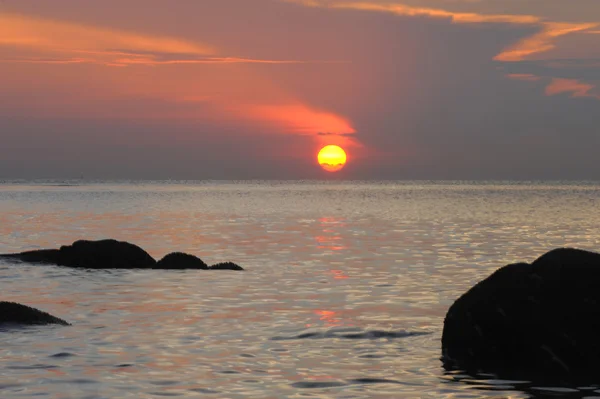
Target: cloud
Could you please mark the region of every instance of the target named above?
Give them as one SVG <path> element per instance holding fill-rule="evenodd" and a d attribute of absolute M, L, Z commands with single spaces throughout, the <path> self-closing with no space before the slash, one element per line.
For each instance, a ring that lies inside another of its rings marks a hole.
<path fill-rule="evenodd" d="M 149 66 L 183 64 L 288 64 L 341 62 L 339 61 L 313 61 L 262 59 L 230 56 L 215 56 L 216 50 L 211 46 L 187 40 L 165 36 L 149 35 L 74 23 L 0 12 L 0 47 L 5 47 L 8 51 L 4 50 L 0 62 L 7 63 L 72 64 L 99 64 L 111 66 L 145 65 Z"/>
<path fill-rule="evenodd" d="M 517 73 L 513 73 L 511 74 L 507 74 L 507 77 L 514 80 L 529 81 L 538 81 L 542 78 L 541 77 L 531 74 Z"/>
<path fill-rule="evenodd" d="M 159 52 L 169 54 L 175 53 L 212 54 L 215 50 L 206 45 L 171 37 L 148 35 L 86 25 L 8 13 L 0 13 L 0 45 L 24 47 L 52 52 L 78 52 L 85 51 L 105 56 L 111 56 L 115 53 L 110 49 L 121 48 L 129 48 L 141 51 Z"/>
<path fill-rule="evenodd" d="M 17 58 L 0 58 L 0 62 L 7 63 L 55 64 L 80 64 L 84 63 L 93 64 L 102 64 L 108 66 L 122 67 L 134 65 L 156 66 L 161 65 L 176 65 L 227 64 L 269 64 L 273 65 L 290 64 L 325 63 L 339 63 L 335 61 L 312 61 L 290 60 L 275 60 L 229 57 L 208 57 L 192 59 L 158 59 L 151 56 L 146 56 L 137 58 L 134 56 L 126 58 L 118 58 L 100 61 L 94 58 L 75 58 L 51 59 L 27 57 Z"/>
<path fill-rule="evenodd" d="M 283 123 L 289 131 L 295 132 L 299 134 L 317 134 L 321 132 L 328 132 L 328 134 L 333 134 L 354 133 L 355 131 L 348 121 L 342 117 L 330 112 L 316 110 L 305 105 L 300 104 L 296 105 L 267 105 L 249 106 L 249 114 L 259 118 Z"/>
<path fill-rule="evenodd" d="M 523 24 L 535 24 L 541 21 L 539 17 L 531 15 L 491 14 L 470 13 L 464 12 L 455 12 L 442 9 L 419 7 L 411 6 L 399 3 L 383 4 L 375 2 L 352 2 L 333 0 L 326 1 L 320 0 L 282 0 L 286 2 L 299 4 L 310 7 L 316 7 L 338 9 L 347 9 L 389 13 L 401 16 L 418 17 L 427 17 L 445 19 L 449 20 L 454 23 L 500 23 Z"/>
<path fill-rule="evenodd" d="M 343 133 L 325 132 L 320 132 L 316 134 L 320 136 L 342 136 L 349 137 L 353 136 L 354 133 Z"/>
<path fill-rule="evenodd" d="M 493 60 L 503 64 L 508 79 L 533 82 L 554 79 L 545 92 L 550 95 L 566 92 L 572 93 L 572 97 L 580 97 L 599 98 L 591 92 L 595 87 L 578 79 L 596 80 L 593 75 L 598 73 L 598 58 L 593 56 L 593 48 L 590 49 L 590 37 L 586 40 L 576 34 L 599 34 L 600 22 L 586 22 L 580 17 L 572 22 L 563 22 L 543 17 L 531 8 L 529 13 L 521 14 L 511 14 L 470 12 L 468 5 L 462 4 L 463 12 L 457 12 L 446 9 L 449 5 L 436 8 L 413 6 L 390 0 L 368 0 L 364 1 L 332 0 L 282 0 L 282 1 L 315 8 L 340 9 L 383 13 L 412 18 L 426 18 L 444 20 L 454 24 L 469 25 L 480 24 L 508 25 L 513 30 L 523 31 L 525 35 L 515 41 L 492 55 Z M 571 59 L 574 52 L 583 58 Z M 562 38 L 570 36 L 568 41 Z"/>
<path fill-rule="evenodd" d="M 313 61 L 291 60 L 280 60 L 258 59 L 234 57 L 208 57 L 196 58 L 166 59 L 157 57 L 147 56 L 146 57 L 132 58 L 119 58 L 114 60 L 114 63 L 122 66 L 133 65 L 147 65 L 151 66 L 160 65 L 173 65 L 178 64 L 183 65 L 206 64 L 270 64 L 274 65 L 279 64 L 296 64 L 319 63 L 339 63 L 342 61 Z"/>
<path fill-rule="evenodd" d="M 455 12 L 442 9 L 417 7 L 407 5 L 399 3 L 391 3 L 382 4 L 374 1 L 368 2 L 349 2 L 337 0 L 282 0 L 288 2 L 311 7 L 320 7 L 336 9 L 350 9 L 354 10 L 389 13 L 400 16 L 415 17 L 423 17 L 443 19 L 459 24 L 491 23 L 498 24 L 512 24 L 539 27 L 541 30 L 533 35 L 525 38 L 509 47 L 494 58 L 496 61 L 511 62 L 526 60 L 534 55 L 546 52 L 556 47 L 555 41 L 559 37 L 578 32 L 597 33 L 591 29 L 598 27 L 600 23 L 570 23 L 546 21 L 540 17 L 535 15 L 499 14 L 487 14 L 471 12 Z"/>
<path fill-rule="evenodd" d="M 555 40 L 559 37 L 573 33 L 580 32 L 596 27 L 599 24 L 593 23 L 543 23 L 541 31 L 529 37 L 523 39 L 510 47 L 494 58 L 496 61 L 510 62 L 521 61 L 530 58 L 532 55 L 546 52 L 555 48 Z"/>
<path fill-rule="evenodd" d="M 598 85 L 600 79 L 588 76 L 588 65 L 559 70 L 547 66 L 548 61 L 491 62 L 492 58 L 523 38 L 540 32 L 544 24 L 465 23 L 446 17 L 404 17 L 382 12 L 326 10 L 260 0 L 260 8 L 246 0 L 188 2 L 163 17 L 157 0 L 134 22 L 140 31 L 160 36 L 167 31 L 174 37 L 195 38 L 215 46 L 212 54 L 152 51 L 117 43 L 60 53 L 21 45 L 0 46 L 1 57 L 30 58 L 47 64 L 0 64 L 6 79 L 0 104 L 0 131 L 5 135 L 0 151 L 0 170 L 6 174 L 66 176 L 72 173 L 103 177 L 190 178 L 318 178 L 324 176 L 315 161 L 315 146 L 326 143 L 359 142 L 363 148 L 347 148 L 350 161 L 341 173 L 350 178 L 570 178 L 597 177 L 600 169 L 594 151 L 598 144 L 598 101 L 590 98 L 572 100 L 573 90 L 547 97 L 543 90 L 556 78 L 577 79 L 579 84 Z M 295 65 L 276 67 L 249 64 L 182 66 L 174 64 L 153 68 L 106 68 L 100 62 L 130 59 L 147 62 L 214 62 L 229 55 L 271 59 L 348 59 L 352 63 L 341 65 Z M 96 7 L 104 13 L 95 13 L 89 6 L 70 1 L 61 3 L 79 10 L 43 10 L 52 7 L 41 1 L 36 12 L 79 16 L 98 25 L 124 23 L 134 17 L 141 2 L 125 2 L 117 17 L 110 9 L 119 2 L 112 0 Z M 559 50 L 586 40 L 589 45 L 597 37 L 576 33 L 556 41 Z M 456 2 L 442 0 L 440 8 L 457 7 Z M 51 65 L 68 59 L 74 65 Z M 223 8 L 217 19 L 213 7 Z M 99 60 L 99 64 L 75 64 Z M 227 12 L 232 6 L 240 12 Z"/>
<path fill-rule="evenodd" d="M 333 8 L 386 12 L 401 16 L 418 17 L 426 17 L 447 19 L 454 23 L 498 23 L 521 24 L 534 24 L 540 22 L 540 18 L 532 15 L 487 14 L 455 12 L 440 9 L 416 7 L 400 4 L 381 4 L 364 2 L 346 3 L 335 3 L 330 6 Z"/>
<path fill-rule="evenodd" d="M 336 144 L 342 146 L 361 146 L 353 137 L 356 131 L 349 121 L 343 117 L 332 112 L 319 110 L 303 104 L 289 104 L 287 105 L 255 105 L 247 106 L 244 111 L 247 116 L 253 119 L 265 122 L 286 133 L 308 136 L 314 137 L 319 143 Z"/>
<path fill-rule="evenodd" d="M 594 94 L 590 92 L 596 88 L 596 86 L 574 79 L 564 79 L 554 78 L 551 83 L 547 86 L 545 91 L 546 95 L 551 96 L 566 93 L 571 93 L 571 97 L 576 98 L 594 98 L 600 100 L 600 94 Z"/>
<path fill-rule="evenodd" d="M 0 62 L 11 63 L 25 63 L 48 64 L 77 64 L 88 63 L 93 62 L 89 59 L 83 58 L 54 59 L 46 58 L 12 58 L 4 59 L 0 58 Z"/>

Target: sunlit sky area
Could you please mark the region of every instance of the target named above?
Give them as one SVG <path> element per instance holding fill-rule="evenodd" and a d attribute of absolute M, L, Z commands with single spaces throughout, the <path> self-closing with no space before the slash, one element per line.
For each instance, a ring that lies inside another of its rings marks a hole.
<path fill-rule="evenodd" d="M 0 178 L 267 179 L 503 179 L 600 179 L 600 1 L 592 0 L 170 0 L 0 0 Z M 316 157 L 321 147 L 331 144 L 345 148 L 349 162 L 334 175 L 320 168 Z"/>

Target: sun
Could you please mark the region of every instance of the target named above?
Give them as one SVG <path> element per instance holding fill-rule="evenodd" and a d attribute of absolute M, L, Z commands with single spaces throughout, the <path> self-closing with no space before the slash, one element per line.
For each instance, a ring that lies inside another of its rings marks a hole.
<path fill-rule="evenodd" d="M 325 170 L 331 172 L 335 172 L 340 170 L 346 165 L 347 157 L 345 151 L 340 147 L 336 145 L 327 145 L 320 150 L 317 157 L 319 165 Z"/>

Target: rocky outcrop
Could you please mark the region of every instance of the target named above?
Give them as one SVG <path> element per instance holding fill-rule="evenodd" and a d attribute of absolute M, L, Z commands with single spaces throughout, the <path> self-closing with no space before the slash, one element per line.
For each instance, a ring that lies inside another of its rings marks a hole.
<path fill-rule="evenodd" d="M 157 262 L 155 268 L 160 269 L 201 269 L 205 270 L 208 269 L 208 265 L 203 261 L 199 258 L 193 255 L 188 254 L 179 252 L 175 252 L 167 255 Z"/>
<path fill-rule="evenodd" d="M 47 313 L 28 306 L 17 303 L 11 302 L 0 301 L 0 325 L 4 325 L 8 324 L 15 325 L 44 325 L 48 324 L 71 325 L 67 322 L 57 317 L 51 315 Z"/>
<path fill-rule="evenodd" d="M 442 360 L 446 369 L 458 369 L 473 373 L 494 373 L 501 377 L 514 379 L 545 380 L 551 383 L 565 383 L 584 382 L 599 378 L 596 372 L 600 359 L 600 254 L 576 249 L 562 248 L 548 252 L 530 264 L 524 263 L 513 264 L 503 267 L 476 285 L 454 302 L 448 311 L 445 319 L 442 340 Z"/>
<path fill-rule="evenodd" d="M 17 259 L 29 263 L 38 263 L 53 264 L 61 266 L 74 267 L 80 267 L 94 269 L 118 269 L 141 268 L 151 268 L 155 266 L 156 262 L 148 253 L 136 245 L 111 239 L 94 241 L 81 240 L 75 241 L 72 245 L 62 246 L 57 250 L 42 250 L 32 251 L 15 254 L 0 255 L 1 257 Z"/>
<path fill-rule="evenodd" d="M 214 270 L 244 270 L 242 267 L 232 262 L 225 262 L 219 263 L 209 266 L 199 258 L 193 255 L 179 252 L 175 252 L 167 255 L 157 262 L 155 269 L 191 269 Z"/>
<path fill-rule="evenodd" d="M 210 267 L 203 261 L 196 256 L 179 252 L 168 254 L 158 262 L 143 249 L 133 244 L 112 239 L 95 241 L 79 240 L 68 246 L 62 246 L 58 249 L 47 249 L 0 255 L 0 259 L 16 260 L 28 263 L 49 264 L 78 268 L 101 269 L 196 269 L 243 270 L 241 267 L 231 262 L 220 263 Z"/>
<path fill-rule="evenodd" d="M 244 270 L 242 267 L 232 262 L 222 262 L 213 265 L 209 267 L 209 269 L 214 270 L 240 270 L 238 271 Z"/>

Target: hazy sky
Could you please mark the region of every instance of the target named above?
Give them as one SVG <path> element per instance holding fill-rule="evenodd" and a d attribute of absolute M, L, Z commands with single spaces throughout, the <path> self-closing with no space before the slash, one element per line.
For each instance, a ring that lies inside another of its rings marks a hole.
<path fill-rule="evenodd" d="M 0 178 L 56 177 L 189 179 L 306 178 L 394 179 L 600 179 L 600 0 L 101 0 L 0 0 Z M 339 144 L 348 152 L 348 165 L 334 176 L 316 164 L 317 149 L 326 144 Z"/>

